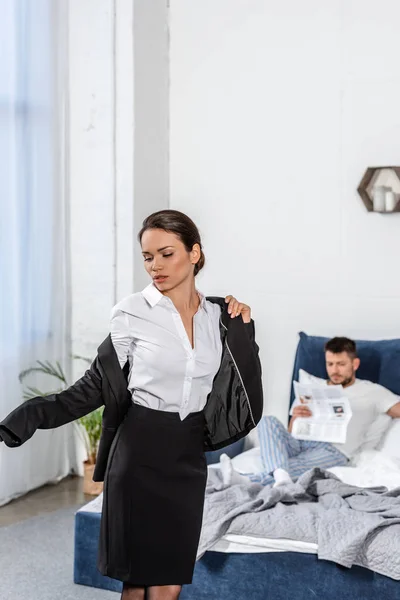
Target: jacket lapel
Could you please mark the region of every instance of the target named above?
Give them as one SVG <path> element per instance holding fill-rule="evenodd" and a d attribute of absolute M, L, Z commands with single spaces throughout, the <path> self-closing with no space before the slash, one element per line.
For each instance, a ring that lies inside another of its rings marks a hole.
<path fill-rule="evenodd" d="M 216 304 L 220 305 L 221 309 L 221 320 L 226 329 L 228 325 L 230 317 L 227 311 L 227 307 L 228 305 L 223 297 L 217 297 L 207 296 L 206 299 L 207 300 L 215 304 Z"/>

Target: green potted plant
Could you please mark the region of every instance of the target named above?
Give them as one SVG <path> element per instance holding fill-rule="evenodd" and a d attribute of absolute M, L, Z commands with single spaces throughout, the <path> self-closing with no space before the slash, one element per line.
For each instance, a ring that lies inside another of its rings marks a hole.
<path fill-rule="evenodd" d="M 92 479 L 97 457 L 98 446 L 101 434 L 103 406 L 80 418 L 73 422 L 84 444 L 88 458 L 84 462 L 84 494 L 95 495 L 100 494 L 103 489 L 103 482 L 94 482 Z M 68 387 L 68 382 L 60 364 L 58 361 L 54 365 L 48 361 L 36 361 L 36 366 L 26 369 L 19 374 L 19 379 L 21 383 L 32 373 L 40 373 L 54 378 L 60 381 L 62 385 L 57 389 L 44 393 L 35 387 L 29 386 L 25 388 L 23 395 L 24 401 L 37 396 L 47 397 L 46 396 L 60 392 Z M 90 364 L 90 359 L 78 356 L 73 356 L 73 358 L 83 360 Z"/>

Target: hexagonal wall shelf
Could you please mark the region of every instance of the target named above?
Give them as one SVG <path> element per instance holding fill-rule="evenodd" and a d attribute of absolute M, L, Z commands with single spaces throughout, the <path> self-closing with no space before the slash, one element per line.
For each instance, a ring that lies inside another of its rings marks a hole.
<path fill-rule="evenodd" d="M 368 211 L 386 214 L 400 212 L 400 167 L 388 166 L 390 167 L 370 167 L 366 170 L 357 190 L 365 205 Z"/>

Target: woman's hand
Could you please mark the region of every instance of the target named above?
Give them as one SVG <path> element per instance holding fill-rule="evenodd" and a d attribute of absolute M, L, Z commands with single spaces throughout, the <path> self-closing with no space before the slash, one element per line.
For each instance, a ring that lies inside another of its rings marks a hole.
<path fill-rule="evenodd" d="M 250 323 L 251 319 L 251 308 L 247 305 L 238 301 L 231 295 L 227 295 L 224 302 L 228 303 L 228 312 L 231 316 L 232 319 L 241 315 L 244 323 Z"/>

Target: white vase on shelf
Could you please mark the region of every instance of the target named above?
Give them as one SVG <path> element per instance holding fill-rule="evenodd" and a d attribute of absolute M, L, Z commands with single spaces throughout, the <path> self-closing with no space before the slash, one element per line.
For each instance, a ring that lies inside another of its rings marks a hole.
<path fill-rule="evenodd" d="M 385 210 L 388 212 L 392 212 L 395 210 L 397 203 L 397 197 L 395 193 L 392 189 L 387 189 L 385 193 Z"/>
<path fill-rule="evenodd" d="M 373 210 L 376 212 L 384 212 L 386 209 L 386 190 L 385 186 L 377 186 L 372 189 Z"/>

